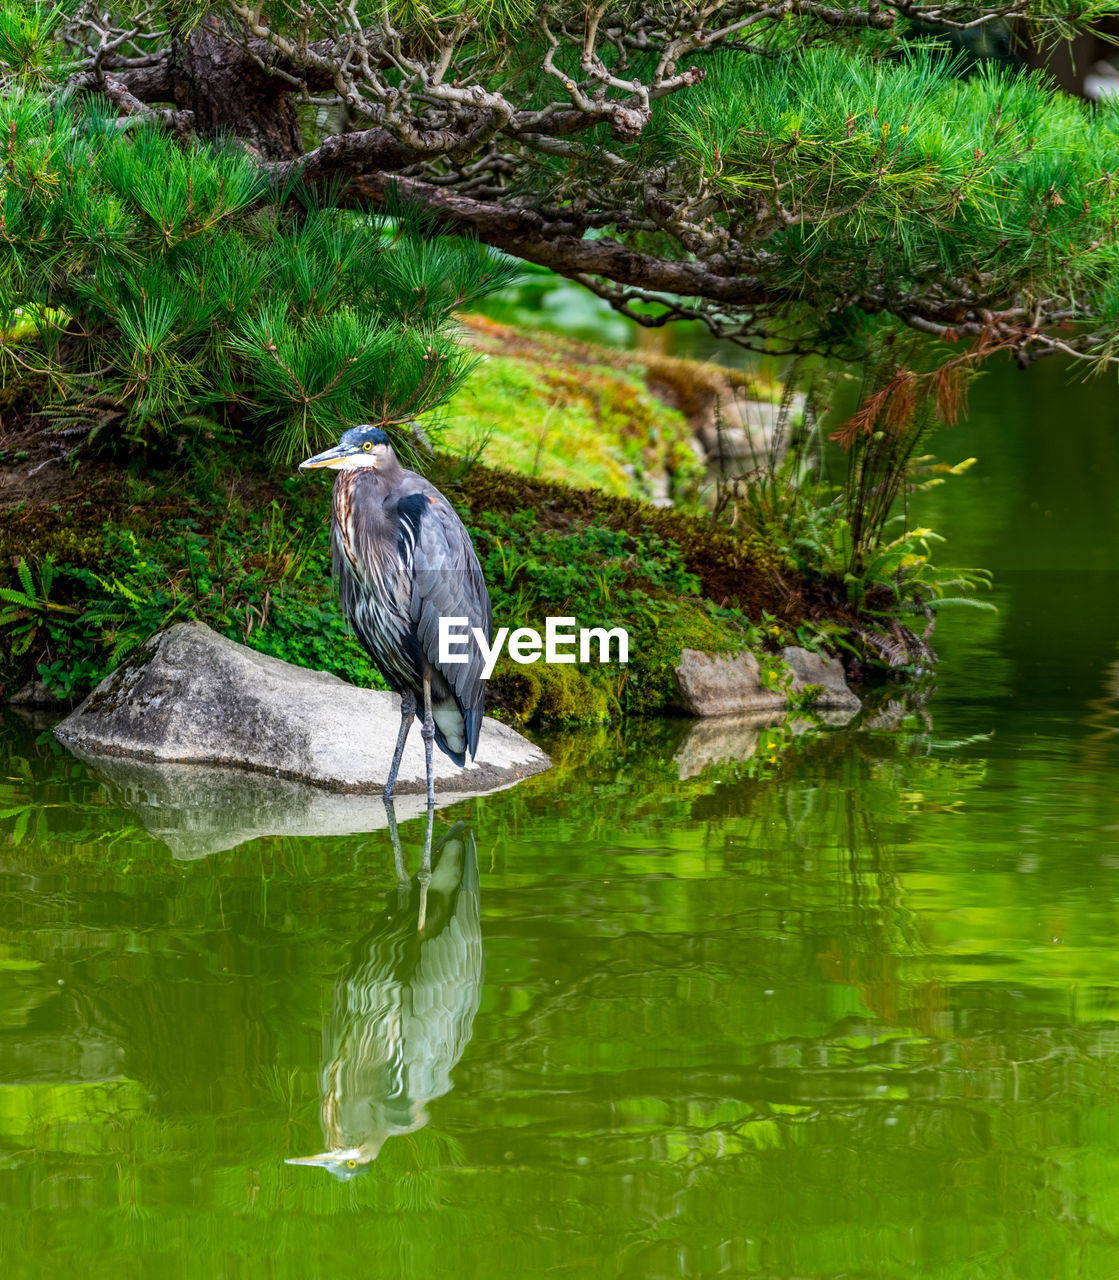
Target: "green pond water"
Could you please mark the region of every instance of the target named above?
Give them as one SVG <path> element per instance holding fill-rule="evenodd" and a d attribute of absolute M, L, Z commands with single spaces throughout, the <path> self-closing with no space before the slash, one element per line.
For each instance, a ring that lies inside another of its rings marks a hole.
<path fill-rule="evenodd" d="M 511 790 L 439 811 L 432 882 L 418 884 L 423 820 L 401 821 L 405 871 L 398 873 L 388 831 L 263 778 L 235 780 L 118 767 L 106 777 L 68 755 L 41 724 L 4 720 L 0 810 L 0 1261 L 5 1275 L 252 1277 L 389 1276 L 1024 1278 L 1119 1277 L 1119 489 L 1114 386 L 1071 386 L 1056 365 L 998 372 L 977 387 L 969 421 L 934 443 L 942 458 L 981 457 L 969 476 L 928 495 L 919 516 L 951 536 L 943 559 L 994 568 L 1000 613 L 961 612 L 941 623 L 938 690 L 922 708 L 888 707 L 857 729 L 760 734 L 740 726 L 658 722 L 550 742 L 557 768 Z M 332 1138 L 355 1151 L 334 1170 L 286 1162 L 325 1152 Z"/>

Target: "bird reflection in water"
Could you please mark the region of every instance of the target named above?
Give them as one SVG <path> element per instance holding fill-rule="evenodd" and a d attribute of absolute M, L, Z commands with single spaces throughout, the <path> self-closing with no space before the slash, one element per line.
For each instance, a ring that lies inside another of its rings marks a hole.
<path fill-rule="evenodd" d="M 398 883 L 377 923 L 355 946 L 353 956 L 335 984 L 330 1020 L 324 1032 L 321 1117 L 326 1150 L 318 1155 L 289 1159 L 287 1163 L 323 1167 L 344 1181 L 368 1169 L 389 1137 L 411 1133 L 428 1123 L 425 1105 L 452 1089 L 451 1074 L 468 1043 L 481 994 L 484 966 L 481 939 L 477 859 L 473 833 L 459 822 L 431 849 L 431 811 L 421 871 L 408 877 L 392 807 L 387 803 Z"/>

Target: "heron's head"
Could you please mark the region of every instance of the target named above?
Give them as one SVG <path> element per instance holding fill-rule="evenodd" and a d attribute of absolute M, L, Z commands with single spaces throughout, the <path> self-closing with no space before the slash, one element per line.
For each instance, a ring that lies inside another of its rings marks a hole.
<path fill-rule="evenodd" d="M 372 425 L 359 425 L 342 434 L 338 445 L 303 461 L 299 466 L 300 471 L 324 468 L 343 470 L 366 468 L 374 470 L 385 469 L 395 463 L 395 456 L 391 445 L 384 431 Z"/>
<path fill-rule="evenodd" d="M 285 1159 L 286 1164 L 323 1168 L 341 1181 L 348 1181 L 368 1171 L 379 1152 L 384 1140 L 383 1136 L 376 1144 L 366 1144 L 356 1147 L 339 1149 L 307 1157 L 297 1157 Z"/>
<path fill-rule="evenodd" d="M 323 1168 L 339 1180 L 347 1181 L 367 1172 L 390 1137 L 410 1134 L 425 1126 L 429 1119 L 422 1100 L 403 1100 L 406 1105 L 402 1107 L 399 1101 L 394 1105 L 371 1098 L 366 1100 L 363 1109 L 367 1126 L 364 1139 L 356 1145 L 346 1146 L 341 1133 L 326 1137 L 331 1149 L 316 1155 L 285 1159 L 286 1164 Z M 324 1098 L 324 1133 L 330 1134 L 328 1098 Z"/>

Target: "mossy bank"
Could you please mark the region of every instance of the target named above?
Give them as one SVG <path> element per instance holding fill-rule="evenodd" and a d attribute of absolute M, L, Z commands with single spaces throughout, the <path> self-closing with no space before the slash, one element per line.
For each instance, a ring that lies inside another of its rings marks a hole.
<path fill-rule="evenodd" d="M 340 617 L 329 574 L 329 485 L 262 465 L 129 466 L 125 471 L 90 458 L 73 469 L 51 460 L 28 487 L 15 480 L 43 462 L 31 436 L 0 458 L 14 500 L 0 506 L 0 553 L 7 570 L 0 677 L 6 697 L 37 680 L 59 698 L 80 697 L 149 635 L 172 621 L 195 618 L 261 651 L 372 686 L 380 679 Z M 681 650 L 775 646 L 820 611 L 805 592 L 793 590 L 761 546 L 713 527 L 708 520 L 626 499 L 525 478 L 437 454 L 429 473 L 460 510 L 474 538 L 488 580 L 498 625 L 543 627 L 546 616 L 573 616 L 581 626 L 625 626 L 631 635 L 630 662 L 624 666 L 519 665 L 503 656 L 489 685 L 495 712 L 514 723 L 583 723 L 662 710 L 672 694 L 672 672 Z"/>
<path fill-rule="evenodd" d="M 502 656 L 488 688 L 494 713 L 517 725 L 591 723 L 663 711 L 675 695 L 674 669 L 684 648 L 767 652 L 840 630 L 854 621 L 827 591 L 792 572 L 782 557 L 747 528 L 732 529 L 696 512 L 697 451 L 690 441 L 726 373 L 681 361 L 641 359 L 559 339 L 536 339 L 475 321 L 472 329 L 487 359 L 445 414 L 426 468 L 465 518 L 483 564 L 498 626 L 543 628 L 548 616 L 572 617 L 578 626 L 627 628 L 631 660 L 625 665 L 518 664 Z M 9 392 L 3 413 L 4 447 L 0 452 L 0 544 L 6 597 L 0 609 L 0 678 L 6 698 L 32 687 L 37 697 L 72 700 L 82 695 L 155 631 L 192 617 L 265 653 L 377 687 L 380 678 L 341 619 L 330 577 L 329 484 L 271 463 L 260 446 L 193 432 L 123 461 L 86 446 L 71 454 L 34 419 L 34 387 Z M 471 422 L 491 427 L 483 442 Z M 681 506 L 663 505 L 670 490 Z"/>

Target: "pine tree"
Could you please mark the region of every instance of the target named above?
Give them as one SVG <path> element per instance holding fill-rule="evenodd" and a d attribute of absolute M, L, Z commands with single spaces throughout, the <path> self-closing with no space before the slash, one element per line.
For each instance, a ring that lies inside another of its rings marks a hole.
<path fill-rule="evenodd" d="M 1104 359 L 1112 354 L 1119 304 L 1114 267 L 1119 107 L 1069 100 L 1037 75 L 990 63 L 964 77 L 944 38 L 981 30 L 1043 45 L 1116 10 L 1115 0 L 598 0 L 426 0 L 119 0 L 114 5 L 83 0 L 1 0 L 0 53 L 10 84 L 103 105 L 119 129 L 189 138 L 239 140 L 260 182 L 254 202 L 278 204 L 298 177 L 309 201 L 379 212 L 393 199 L 428 210 L 441 226 L 573 277 L 646 326 L 690 316 L 747 346 L 859 354 L 872 334 L 905 326 L 927 337 L 972 340 L 978 354 L 1010 349 L 1024 362 L 1055 350 Z"/>
<path fill-rule="evenodd" d="M 26 37 L 37 30 L 26 14 L 14 34 L 9 8 L 0 48 L 8 58 L 24 38 L 24 55 L 0 102 L 0 130 L 5 140 L 0 217 L 0 355 L 7 369 L 46 375 L 48 412 L 57 425 L 77 425 L 94 438 L 105 431 L 128 446 L 150 441 L 164 432 L 260 425 L 281 457 L 302 456 L 354 422 L 373 421 L 389 430 L 406 453 L 413 439 L 412 420 L 447 399 L 467 372 L 473 359 L 456 338 L 451 312 L 510 279 L 516 268 L 474 240 L 436 236 L 430 216 L 404 206 L 377 214 L 338 207 L 329 197 L 313 199 L 295 178 L 279 191 L 243 146 L 177 137 L 149 112 L 122 122 L 108 101 L 58 92 L 58 44 L 46 43 L 44 62 L 32 57 Z M 48 31 L 60 14 L 40 8 L 38 32 Z"/>

